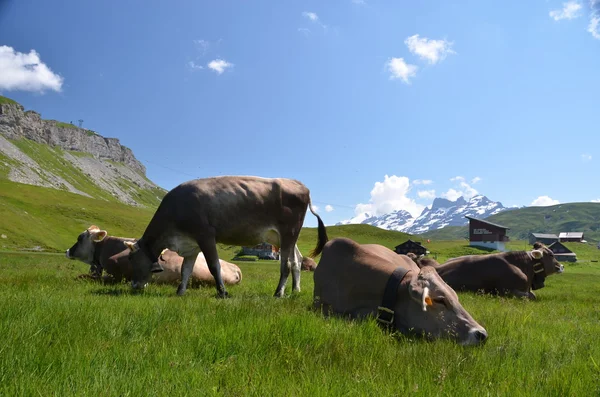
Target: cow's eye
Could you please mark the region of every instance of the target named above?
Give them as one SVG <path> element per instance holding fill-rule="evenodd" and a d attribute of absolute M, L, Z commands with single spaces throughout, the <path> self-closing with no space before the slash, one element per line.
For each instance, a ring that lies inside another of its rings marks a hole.
<path fill-rule="evenodd" d="M 442 304 L 446 306 L 447 306 L 447 301 L 445 297 L 438 297 L 432 300 L 438 304 Z"/>

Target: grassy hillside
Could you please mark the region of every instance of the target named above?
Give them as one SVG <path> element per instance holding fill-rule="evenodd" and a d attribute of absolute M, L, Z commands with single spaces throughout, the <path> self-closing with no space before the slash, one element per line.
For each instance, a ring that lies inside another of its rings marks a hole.
<path fill-rule="evenodd" d="M 93 224 L 106 228 L 112 235 L 136 237 L 142 234 L 155 209 L 132 207 L 116 202 L 88 198 L 80 195 L 53 189 L 21 184 L 0 179 L 0 233 L 7 237 L 0 239 L 0 250 L 30 249 L 36 247 L 52 251 L 64 251 L 73 244 L 78 234 Z"/>
<path fill-rule="evenodd" d="M 34 160 L 47 171 L 62 178 L 77 189 L 90 195 L 95 198 L 118 202 L 118 201 L 113 195 L 96 184 L 93 178 L 71 163 L 63 158 L 64 150 L 58 147 L 52 147 L 26 139 L 12 140 L 10 141 L 24 153 Z M 130 192 L 135 201 L 140 204 L 151 207 L 157 206 L 160 202 L 159 198 L 163 197 L 165 193 L 163 189 L 158 188 L 144 189 L 121 177 L 116 183 L 123 191 Z M 0 177 L 7 178 L 8 167 L 0 165 Z M 76 157 L 92 157 L 87 153 L 69 151 L 71 154 L 76 153 Z M 8 157 L 0 153 L 0 161 Z M 45 179 L 43 174 L 39 172 L 40 178 Z M 15 165 L 16 161 L 13 159 L 11 165 Z"/>
<path fill-rule="evenodd" d="M 527 239 L 528 235 L 532 232 L 557 234 L 561 232 L 577 231 L 584 232 L 586 240 L 595 242 L 600 240 L 600 203 L 568 203 L 545 207 L 530 207 L 503 212 L 489 217 L 485 220 L 511 228 L 508 232 L 510 239 L 522 240 Z M 468 237 L 468 227 L 449 227 L 420 235 L 425 238 L 455 240 Z"/>

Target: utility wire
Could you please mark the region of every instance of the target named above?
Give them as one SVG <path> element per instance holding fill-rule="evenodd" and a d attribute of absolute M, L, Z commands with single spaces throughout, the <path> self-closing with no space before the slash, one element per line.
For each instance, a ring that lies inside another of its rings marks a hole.
<path fill-rule="evenodd" d="M 178 170 L 157 163 L 151 162 L 145 159 L 140 158 L 140 160 L 144 162 L 145 163 L 154 165 L 160 167 L 164 168 L 173 172 L 195 178 L 199 178 L 198 176 L 194 175 Z M 313 203 L 318 204 L 326 205 L 330 205 L 334 207 L 348 208 L 353 210 L 356 208 L 353 206 L 345 205 L 341 204 L 329 203 L 318 201 L 316 201 L 312 200 Z"/>

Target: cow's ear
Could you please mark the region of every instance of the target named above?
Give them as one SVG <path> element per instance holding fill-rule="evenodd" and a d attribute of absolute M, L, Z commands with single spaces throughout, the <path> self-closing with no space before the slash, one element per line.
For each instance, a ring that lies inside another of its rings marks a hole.
<path fill-rule="evenodd" d="M 537 260 L 541 259 L 543 256 L 543 252 L 540 250 L 535 249 L 537 250 L 532 250 L 532 252 L 531 253 L 533 258 Z"/>
<path fill-rule="evenodd" d="M 87 230 L 91 233 L 95 231 L 96 231 L 100 230 L 98 226 L 94 225 L 91 225 Z"/>
<path fill-rule="evenodd" d="M 103 230 L 100 230 L 95 232 L 94 231 L 91 235 L 93 243 L 94 242 L 101 242 L 107 235 L 107 231 Z"/>
<path fill-rule="evenodd" d="M 544 245 L 543 244 L 539 242 L 535 242 L 533 246 L 534 249 L 540 249 L 544 247 Z"/>

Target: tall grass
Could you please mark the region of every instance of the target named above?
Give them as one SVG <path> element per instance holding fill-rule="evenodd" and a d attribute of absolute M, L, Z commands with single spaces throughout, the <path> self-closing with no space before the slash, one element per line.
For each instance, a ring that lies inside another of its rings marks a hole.
<path fill-rule="evenodd" d="M 85 265 L 53 254 L 0 254 L 0 395 L 96 395 L 100 396 L 157 395 L 271 395 L 301 396 L 312 395 L 436 395 L 587 396 L 600 394 L 600 350 L 598 334 L 600 330 L 600 265 L 592 262 L 568 265 L 564 274 L 549 277 L 536 302 L 459 293 L 462 304 L 487 330 L 490 338 L 484 346 L 466 349 L 448 341 L 429 342 L 386 334 L 372 321 L 352 322 L 337 318 L 326 319 L 310 310 L 313 284 L 312 273 L 302 272 L 302 291 L 279 300 L 272 297 L 279 275 L 277 262 L 238 263 L 244 275 L 241 285 L 230 287 L 231 299 L 216 300 L 214 287 L 188 290 L 186 297 L 176 297 L 174 286 L 150 286 L 146 293 L 132 294 L 127 285 L 104 286 L 75 278 L 88 270 Z"/>

